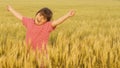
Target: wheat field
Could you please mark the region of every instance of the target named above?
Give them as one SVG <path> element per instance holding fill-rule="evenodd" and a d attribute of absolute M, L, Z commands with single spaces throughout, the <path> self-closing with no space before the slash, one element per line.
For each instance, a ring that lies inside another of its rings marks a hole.
<path fill-rule="evenodd" d="M 45 68 L 120 68 L 120 0 L 64 0 L 13 0 L 0 0 L 0 68 L 40 68 L 42 64 Z M 63 23 L 56 27 L 56 28 L 51 34 L 49 38 L 49 42 L 47 46 L 48 53 L 47 58 L 44 51 L 41 54 L 38 50 L 34 51 L 30 47 L 26 47 L 25 40 L 25 35 L 26 31 L 24 27 L 20 21 L 14 17 L 11 13 L 6 10 L 6 5 L 11 5 L 15 9 L 23 15 L 29 17 L 34 17 L 36 13 L 39 9 L 43 7 L 47 7 L 51 9 L 54 13 L 53 20 L 55 20 L 67 13 L 70 9 L 74 9 L 76 12 L 75 16 L 67 20 Z"/>

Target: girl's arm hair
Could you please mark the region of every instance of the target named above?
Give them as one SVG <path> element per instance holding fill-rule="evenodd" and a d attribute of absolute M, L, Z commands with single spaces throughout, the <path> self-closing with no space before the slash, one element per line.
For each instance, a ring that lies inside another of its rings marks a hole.
<path fill-rule="evenodd" d="M 16 17 L 20 20 L 22 20 L 22 18 L 23 16 L 12 8 L 9 4 L 7 7 L 8 12 L 9 11 Z"/>
<path fill-rule="evenodd" d="M 74 10 L 70 10 L 67 14 L 54 21 L 52 23 L 53 28 L 54 27 L 60 24 L 70 17 L 74 16 L 75 12 Z"/>

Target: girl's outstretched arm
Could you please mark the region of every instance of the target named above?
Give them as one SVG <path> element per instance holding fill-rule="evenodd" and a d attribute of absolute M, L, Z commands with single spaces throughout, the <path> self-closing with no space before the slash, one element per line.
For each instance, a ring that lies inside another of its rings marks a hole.
<path fill-rule="evenodd" d="M 11 12 L 14 16 L 21 20 L 22 20 L 22 18 L 23 16 L 12 8 L 9 4 L 7 7 L 7 10 Z"/>
<path fill-rule="evenodd" d="M 60 24 L 70 17 L 74 16 L 75 12 L 74 10 L 70 10 L 67 14 L 54 21 L 52 23 L 53 28 L 54 27 Z"/>

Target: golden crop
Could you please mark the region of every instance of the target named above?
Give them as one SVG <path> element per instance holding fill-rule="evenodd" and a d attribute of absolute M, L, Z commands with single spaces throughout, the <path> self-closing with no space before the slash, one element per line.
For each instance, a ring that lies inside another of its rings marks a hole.
<path fill-rule="evenodd" d="M 30 0 L 13 0 L 9 1 L 5 0 L 1 0 L 3 1 L 0 1 L 0 49 L 0 68 L 40 68 L 41 65 L 43 65 L 47 68 L 120 68 L 120 1 L 118 0 L 65 0 L 67 1 L 61 0 L 51 0 L 53 1 L 45 0 L 38 0 L 34 1 Z M 37 11 L 38 10 L 43 7 L 48 7 L 52 10 L 53 10 L 54 15 L 53 20 L 54 20 L 60 17 L 65 14 L 65 13 L 71 9 L 73 9 L 76 11 L 76 15 L 67 20 L 56 28 L 51 34 L 49 40 L 49 42 L 47 46 L 48 53 L 47 57 L 44 53 L 44 52 L 40 53 L 38 50 L 34 51 L 29 47 L 26 47 L 25 41 L 25 31 L 26 31 L 21 22 L 21 21 L 17 20 L 13 15 L 6 10 L 6 5 L 10 4 L 19 12 L 25 16 L 29 17 L 33 17 L 36 15 L 34 15 Z"/>

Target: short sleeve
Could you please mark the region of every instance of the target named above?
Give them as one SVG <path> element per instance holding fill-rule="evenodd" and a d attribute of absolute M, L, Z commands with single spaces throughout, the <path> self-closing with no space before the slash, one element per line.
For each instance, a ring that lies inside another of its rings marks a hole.
<path fill-rule="evenodd" d="M 28 27 L 28 23 L 29 23 L 31 19 L 26 17 L 23 17 L 22 20 L 23 25 L 27 28 Z"/>
<path fill-rule="evenodd" d="M 54 31 L 52 30 L 56 30 L 54 29 L 57 28 L 52 26 L 52 22 L 48 22 L 48 27 L 47 27 L 49 32 Z"/>

